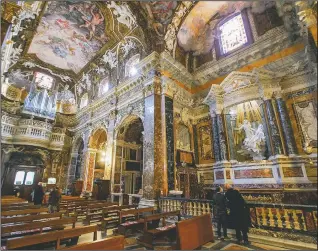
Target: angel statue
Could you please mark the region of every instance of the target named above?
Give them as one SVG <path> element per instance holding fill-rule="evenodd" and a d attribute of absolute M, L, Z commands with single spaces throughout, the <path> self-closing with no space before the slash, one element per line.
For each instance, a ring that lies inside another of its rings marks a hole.
<path fill-rule="evenodd" d="M 234 129 L 239 131 L 243 129 L 245 133 L 245 138 L 243 142 L 242 151 L 241 149 L 240 153 L 247 153 L 251 155 L 255 161 L 256 158 L 257 159 L 261 159 L 265 158 L 262 155 L 265 138 L 265 135 L 263 130 L 263 126 L 264 125 L 260 124 L 257 129 L 252 128 L 251 124 L 248 120 L 244 120 L 242 125 L 238 126 L 240 127 Z"/>

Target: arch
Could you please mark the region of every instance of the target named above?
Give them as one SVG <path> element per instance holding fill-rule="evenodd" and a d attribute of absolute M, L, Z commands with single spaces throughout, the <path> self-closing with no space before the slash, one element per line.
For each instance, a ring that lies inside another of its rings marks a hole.
<path fill-rule="evenodd" d="M 104 127 L 101 127 L 97 128 L 92 132 L 90 137 L 89 140 L 88 144 L 89 148 L 98 149 L 102 149 L 102 147 L 106 148 L 105 147 L 105 145 L 101 147 L 101 144 L 105 144 L 107 142 L 107 132 L 105 128 Z"/>
<path fill-rule="evenodd" d="M 120 120 L 117 124 L 116 128 L 115 129 L 115 138 L 118 139 L 118 134 L 121 128 L 135 120 L 140 120 L 142 125 L 143 125 L 143 119 L 139 116 L 135 114 L 131 113 L 131 114 L 126 115 L 122 118 Z"/>

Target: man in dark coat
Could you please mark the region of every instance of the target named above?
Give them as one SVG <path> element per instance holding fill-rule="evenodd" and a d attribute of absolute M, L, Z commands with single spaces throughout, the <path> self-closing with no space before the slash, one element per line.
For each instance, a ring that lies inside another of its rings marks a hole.
<path fill-rule="evenodd" d="M 42 186 L 38 184 L 38 186 L 37 184 L 34 190 L 34 195 L 33 199 L 34 205 L 41 205 L 43 200 L 44 194 L 43 188 Z"/>
<path fill-rule="evenodd" d="M 214 197 L 215 207 L 215 213 L 217 221 L 217 227 L 218 239 L 222 239 L 221 234 L 221 228 L 223 228 L 223 233 L 224 239 L 227 239 L 227 219 L 226 198 L 224 194 L 223 190 L 221 187 L 217 187 L 216 189 L 216 193 Z"/>
<path fill-rule="evenodd" d="M 228 207 L 230 210 L 230 220 L 232 223 L 236 231 L 236 237 L 239 244 L 242 240 L 242 236 L 243 234 L 243 238 L 244 244 L 248 244 L 248 235 L 247 235 L 249 224 L 250 226 L 250 220 L 247 207 L 245 201 L 242 196 L 238 190 L 232 188 L 230 184 L 225 184 L 226 193 L 225 194 L 226 197 L 228 202 Z"/>

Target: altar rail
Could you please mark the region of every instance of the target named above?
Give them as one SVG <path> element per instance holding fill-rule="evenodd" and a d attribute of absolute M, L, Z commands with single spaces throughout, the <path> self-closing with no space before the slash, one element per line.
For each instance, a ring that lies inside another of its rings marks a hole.
<path fill-rule="evenodd" d="M 251 227 L 271 230 L 300 232 L 309 235 L 317 235 L 317 206 L 309 205 L 278 204 L 268 203 L 261 203 L 247 202 L 250 210 Z M 215 222 L 214 207 L 214 201 L 212 200 L 189 199 L 179 198 L 163 197 L 159 199 L 159 207 L 162 212 L 166 212 L 180 210 L 181 216 L 186 217 L 191 217 L 209 213 L 210 213 Z"/>

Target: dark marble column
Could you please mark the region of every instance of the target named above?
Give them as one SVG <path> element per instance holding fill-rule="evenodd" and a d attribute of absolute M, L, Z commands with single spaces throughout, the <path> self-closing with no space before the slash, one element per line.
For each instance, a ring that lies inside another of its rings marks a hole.
<path fill-rule="evenodd" d="M 231 123 L 232 115 L 228 114 L 226 116 L 225 114 L 226 124 L 226 129 L 228 138 L 229 150 L 230 150 L 229 155 L 229 160 L 236 160 L 236 154 L 235 150 L 234 141 L 233 128 Z M 235 124 L 235 119 L 234 122 Z"/>
<path fill-rule="evenodd" d="M 220 160 L 223 161 L 228 159 L 227 151 L 226 138 L 224 125 L 222 116 L 221 114 L 217 114 L 216 117 L 218 128 L 219 143 L 220 155 Z"/>
<path fill-rule="evenodd" d="M 269 138 L 269 133 L 267 119 L 265 107 L 265 103 L 264 105 L 263 101 L 260 105 L 260 113 L 262 118 L 262 122 L 265 136 L 266 144 L 267 155 L 265 152 L 265 156 L 267 156 L 268 157 L 273 155 L 272 147 L 271 142 Z"/>
<path fill-rule="evenodd" d="M 213 147 L 214 157 L 216 162 L 220 161 L 220 153 L 219 140 L 218 125 L 216 115 L 212 115 L 212 131 Z"/>
<path fill-rule="evenodd" d="M 291 125 L 289 115 L 288 115 L 286 106 L 285 101 L 281 98 L 277 98 L 276 100 L 277 110 L 280 118 L 284 139 L 284 141 L 287 152 L 289 155 L 298 153 L 295 140 L 293 131 Z"/>
<path fill-rule="evenodd" d="M 165 108 L 165 116 L 166 136 L 166 144 L 167 156 L 166 154 L 167 160 L 167 172 L 168 186 L 168 190 L 174 190 L 175 188 L 174 164 L 174 130 L 173 125 L 174 121 L 173 116 L 173 101 L 170 97 L 164 96 Z"/>
<path fill-rule="evenodd" d="M 280 135 L 277 121 L 275 116 L 274 109 L 272 102 L 272 100 L 266 100 L 264 101 L 266 112 L 269 131 L 269 134 L 272 144 L 273 155 L 281 155 L 283 154 L 283 150 L 282 143 Z"/>

